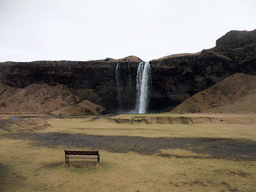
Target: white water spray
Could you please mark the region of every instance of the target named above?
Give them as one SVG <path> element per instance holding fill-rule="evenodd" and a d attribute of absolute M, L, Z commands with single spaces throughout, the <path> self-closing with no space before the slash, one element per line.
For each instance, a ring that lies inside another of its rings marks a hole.
<path fill-rule="evenodd" d="M 147 108 L 149 101 L 150 94 L 151 76 L 151 68 L 149 62 L 141 62 L 138 67 L 137 74 L 136 84 L 137 94 L 137 99 L 135 109 L 139 114 L 143 114 L 146 113 Z"/>

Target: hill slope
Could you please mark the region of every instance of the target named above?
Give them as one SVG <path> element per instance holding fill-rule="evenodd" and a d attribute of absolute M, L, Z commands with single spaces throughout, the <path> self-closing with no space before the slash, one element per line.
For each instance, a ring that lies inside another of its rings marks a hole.
<path fill-rule="evenodd" d="M 256 113 L 256 76 L 252 75 L 249 75 L 241 73 L 236 74 L 232 75 L 220 82 L 209 88 L 194 95 L 172 110 L 171 112 L 178 113 L 198 113 L 202 112 L 207 113 Z"/>
<path fill-rule="evenodd" d="M 1 90 L 0 99 L 0 112 L 3 113 L 51 113 L 59 110 L 63 108 L 68 107 L 72 108 L 73 107 L 80 112 L 79 115 L 94 114 L 98 114 L 104 111 L 104 108 L 100 106 L 84 100 L 70 91 L 69 88 L 63 85 L 52 86 L 45 84 L 33 84 L 28 86 L 24 88 L 16 88 L 10 87 L 6 85 L 0 84 L 0 92 Z M 66 111 L 62 114 L 67 115 L 76 114 L 74 109 L 71 111 Z M 81 105 L 81 102 L 86 104 Z"/>

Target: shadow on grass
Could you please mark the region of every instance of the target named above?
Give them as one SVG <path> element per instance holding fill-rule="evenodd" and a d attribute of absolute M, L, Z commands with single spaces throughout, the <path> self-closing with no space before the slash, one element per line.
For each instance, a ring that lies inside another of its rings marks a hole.
<path fill-rule="evenodd" d="M 0 191 L 6 191 L 10 190 L 10 192 L 12 188 L 15 187 L 23 186 L 23 182 L 27 180 L 28 179 L 24 176 L 16 172 L 6 165 L 2 164 L 0 164 Z"/>
<path fill-rule="evenodd" d="M 83 161 L 70 161 L 70 162 L 66 164 L 63 162 L 54 163 L 46 164 L 40 168 L 47 168 L 52 169 L 60 167 L 65 167 L 69 168 L 67 167 L 74 168 L 83 168 L 96 169 L 100 167 L 100 166 L 97 162 Z"/>
<path fill-rule="evenodd" d="M 151 155 L 156 153 L 160 155 L 159 150 L 164 149 L 184 149 L 199 154 L 210 155 L 204 158 L 223 158 L 239 160 L 256 161 L 256 142 L 254 141 L 238 139 L 218 138 L 167 138 L 165 137 L 155 138 L 121 136 L 106 136 L 84 135 L 79 134 L 57 133 L 34 133 L 24 132 L 22 133 L 5 135 L 5 137 L 28 140 L 33 141 L 32 145 L 50 147 L 63 146 L 69 148 L 89 148 L 95 150 L 104 150 L 117 153 L 126 153 L 130 151 L 135 152 L 140 154 Z M 168 155 L 164 157 L 171 157 L 176 155 Z M 182 158 L 194 158 L 192 157 L 179 157 Z"/>

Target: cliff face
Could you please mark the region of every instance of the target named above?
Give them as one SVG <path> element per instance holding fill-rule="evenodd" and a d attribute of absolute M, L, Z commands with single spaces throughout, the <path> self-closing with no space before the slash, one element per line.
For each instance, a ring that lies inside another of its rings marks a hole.
<path fill-rule="evenodd" d="M 229 76 L 235 73 L 242 73 L 256 75 L 256 30 L 248 32 L 246 31 L 231 31 L 216 41 L 216 47 L 193 54 L 185 54 L 173 55 L 150 61 L 152 72 L 152 82 L 151 97 L 149 107 L 149 111 L 159 111 L 168 110 L 179 104 L 192 95 L 209 87 L 219 82 Z M 0 80 L 9 86 L 22 88 L 35 83 L 46 83 L 53 86 L 59 84 L 63 84 L 69 87 L 75 94 L 92 102 L 103 106 L 109 112 L 116 112 L 120 104 L 118 101 L 118 91 L 116 77 L 116 67 L 118 63 L 126 68 L 129 63 L 129 75 L 126 69 L 119 79 L 125 79 L 130 78 L 129 84 L 132 88 L 127 96 L 123 96 L 126 104 L 125 109 L 129 110 L 133 108 L 136 100 L 136 76 L 138 64 L 143 60 L 133 56 L 118 60 L 108 58 L 104 60 L 80 62 L 76 61 L 47 61 L 25 62 L 8 62 L 0 63 Z M 125 82 L 122 85 L 127 86 Z"/>
<path fill-rule="evenodd" d="M 80 62 L 76 61 L 46 61 L 24 62 L 10 62 L 0 63 L 0 78 L 2 82 L 12 87 L 23 88 L 36 83 L 47 83 L 48 85 L 55 86 L 59 84 L 63 84 L 67 86 L 77 95 L 83 98 L 103 106 L 109 112 L 114 112 L 118 109 L 117 86 L 115 71 L 117 63 L 121 65 L 126 65 L 129 63 L 134 86 L 135 90 L 137 65 L 142 61 L 139 58 L 132 56 L 123 59 L 117 60 L 108 58 L 104 60 Z M 134 103 L 136 99 L 136 90 L 134 96 L 129 98 Z"/>
<path fill-rule="evenodd" d="M 248 32 L 246 31 L 231 31 L 216 41 L 216 47 L 194 54 L 185 54 L 173 55 L 150 61 L 153 70 L 152 75 L 152 83 L 151 109 L 155 108 L 156 105 L 162 108 L 179 104 L 192 95 L 209 87 L 219 82 L 229 76 L 235 73 L 242 73 L 256 75 L 256 30 Z"/>

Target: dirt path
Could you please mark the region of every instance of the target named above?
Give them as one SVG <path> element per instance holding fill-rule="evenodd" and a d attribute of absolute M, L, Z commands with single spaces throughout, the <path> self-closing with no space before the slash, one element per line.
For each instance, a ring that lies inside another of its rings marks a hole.
<path fill-rule="evenodd" d="M 77 134 L 55 133 L 36 133 L 22 132 L 24 133 L 12 134 L 7 134 L 1 137 L 6 137 L 16 139 L 30 140 L 32 145 L 39 146 L 54 147 L 59 146 L 63 146 L 66 148 L 89 148 L 97 150 L 104 150 L 117 153 L 126 153 L 130 151 L 146 155 L 157 154 L 166 157 L 171 157 L 176 155 L 171 155 L 161 154 L 159 150 L 164 149 L 184 149 L 199 154 L 204 154 L 211 155 L 206 157 L 190 156 L 175 156 L 181 158 L 223 158 L 239 160 L 243 160 L 256 161 L 256 142 L 247 140 L 241 140 L 222 138 L 215 138 L 217 139 L 209 138 L 153 138 L 139 137 L 117 136 L 105 136 L 85 135 Z"/>

